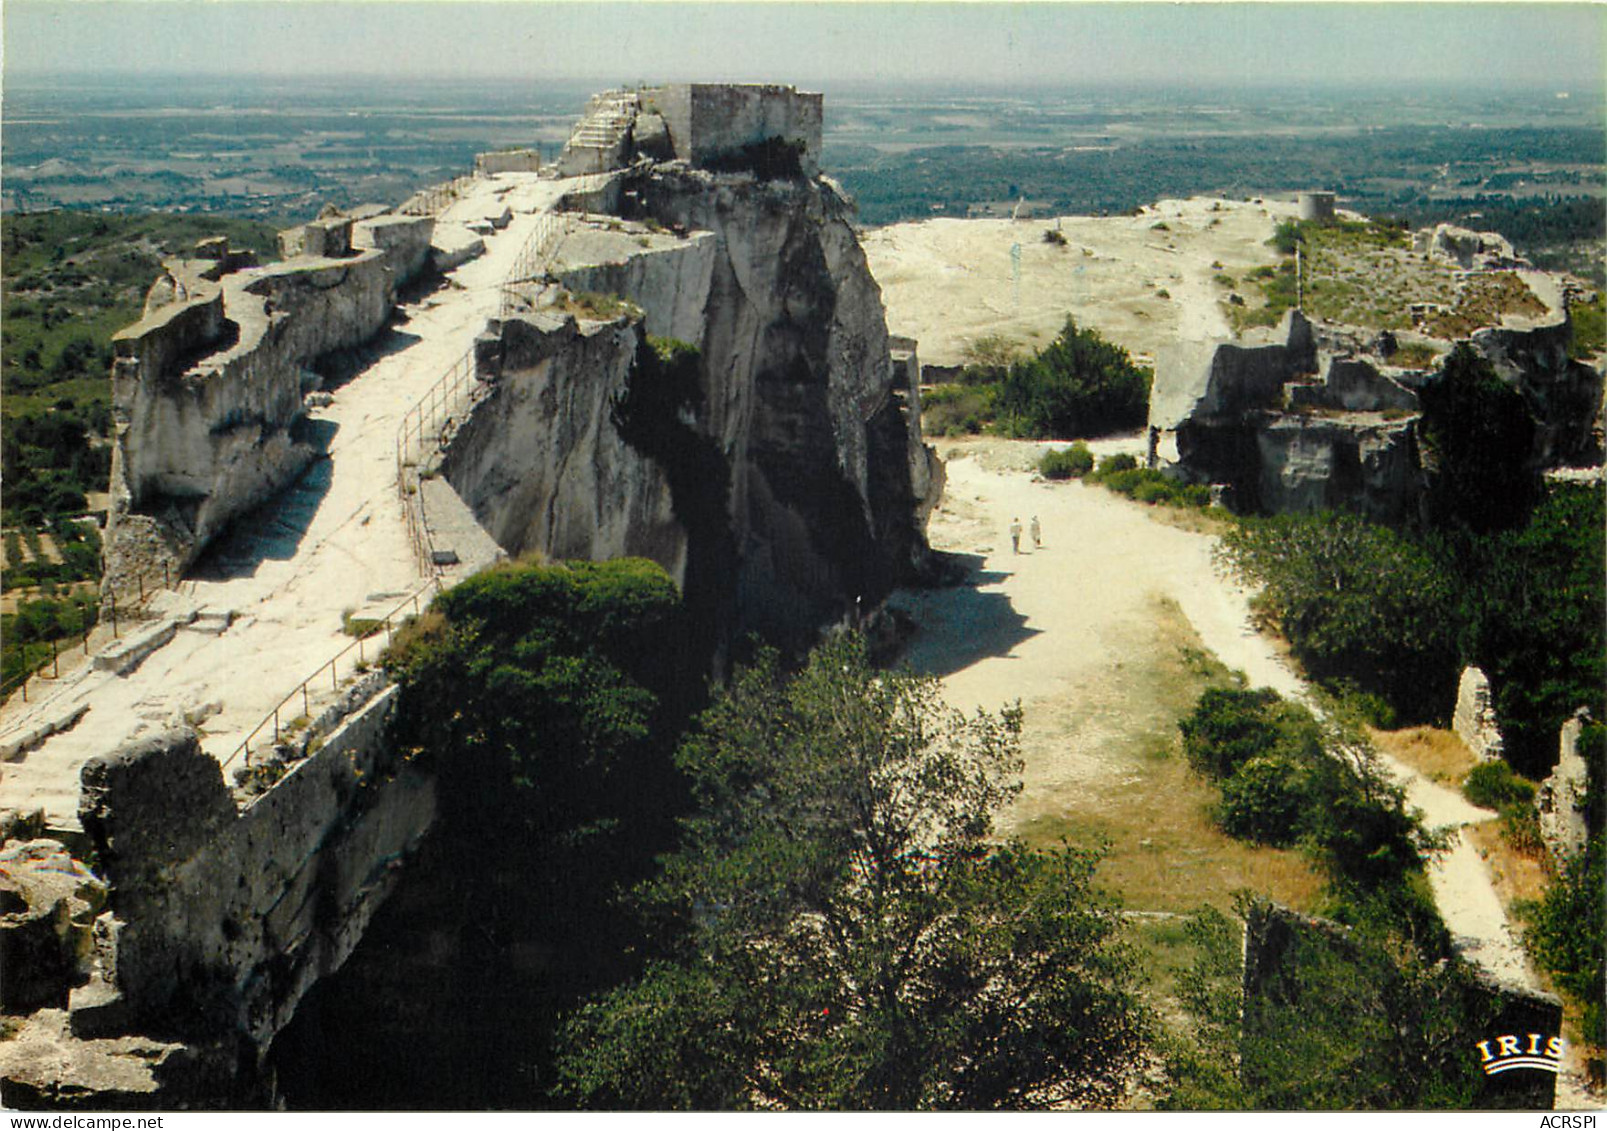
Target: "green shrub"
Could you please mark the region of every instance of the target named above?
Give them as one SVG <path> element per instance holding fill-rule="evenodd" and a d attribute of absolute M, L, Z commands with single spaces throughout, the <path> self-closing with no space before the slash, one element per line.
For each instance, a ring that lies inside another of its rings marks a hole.
<path fill-rule="evenodd" d="M 1293 256 L 1297 245 L 1304 242 L 1305 238 L 1298 221 L 1286 220 L 1278 223 L 1274 236 L 1266 242 L 1281 254 Z"/>
<path fill-rule="evenodd" d="M 1138 459 L 1129 453 L 1118 453 L 1103 458 L 1098 462 L 1097 475 L 1101 477 L 1114 473 L 1133 470 L 1138 467 Z"/>
<path fill-rule="evenodd" d="M 344 634 L 356 638 L 367 639 L 384 630 L 385 622 L 380 619 L 355 617 L 349 612 L 343 615 L 342 626 Z"/>
<path fill-rule="evenodd" d="M 922 396 L 922 430 L 931 435 L 958 436 L 979 434 L 992 419 L 993 390 L 991 386 L 942 385 L 925 391 Z"/>
<path fill-rule="evenodd" d="M 1152 505 L 1157 503 L 1170 502 L 1176 498 L 1177 493 L 1173 485 L 1163 478 L 1149 478 L 1149 473 L 1134 483 L 1129 495 L 1139 502 Z"/>
<path fill-rule="evenodd" d="M 1046 452 L 1039 460 L 1039 472 L 1045 479 L 1060 480 L 1071 478 L 1080 478 L 1087 474 L 1094 466 L 1094 456 L 1085 443 L 1077 442 L 1068 448 Z"/>
<path fill-rule="evenodd" d="M 1532 803 L 1536 790 L 1533 784 L 1516 774 L 1505 761 L 1495 760 L 1482 763 L 1471 770 L 1462 784 L 1462 793 L 1473 804 L 1500 811 L 1512 805 L 1527 805 Z"/>
<path fill-rule="evenodd" d="M 1217 809 L 1218 822 L 1229 835 L 1257 843 L 1279 846 L 1287 845 L 1295 839 L 1302 819 L 1302 807 L 1309 789 L 1299 764 L 1287 757 L 1253 757 L 1243 763 L 1222 785 L 1222 797 Z"/>
<path fill-rule="evenodd" d="M 1327 731 L 1306 707 L 1285 701 L 1271 690 L 1210 689 L 1203 694 L 1193 713 L 1180 723 L 1186 757 L 1193 769 L 1222 784 L 1218 819 L 1229 833 L 1270 844 L 1306 843 L 1327 872 L 1337 906 L 1357 907 L 1375 897 L 1410 904 L 1411 896 L 1402 887 L 1421 867 L 1425 834 L 1405 806 L 1404 792 L 1379 771 L 1369 747 L 1357 736 L 1329 723 Z M 1433 931 L 1433 921 L 1424 921 L 1423 932 Z"/>
<path fill-rule="evenodd" d="M 1100 435 L 1141 426 L 1147 418 L 1152 371 L 1136 365 L 1126 350 L 1089 329 L 1079 329 L 1069 316 L 1057 338 L 1031 358 L 1012 362 L 998 383 L 994 407 L 1003 432 L 1021 438 L 1069 438 Z"/>
<path fill-rule="evenodd" d="M 1272 690 L 1210 689 L 1204 692 L 1192 714 L 1180 723 L 1185 755 L 1194 769 L 1218 781 L 1233 775 L 1241 765 L 1254 758 L 1290 759 L 1321 752 L 1321 732 L 1308 710 L 1286 703 Z"/>
<path fill-rule="evenodd" d="M 1573 336 L 1570 348 L 1570 356 L 1579 359 L 1592 357 L 1607 349 L 1607 292 L 1598 292 L 1594 301 L 1587 304 L 1574 304 L 1569 310 L 1573 327 Z"/>
<path fill-rule="evenodd" d="M 1541 966 L 1552 972 L 1560 988 L 1582 1006 L 1581 1027 L 1586 1040 L 1598 1046 L 1607 1046 L 1607 1020 L 1603 1011 L 1602 985 L 1607 981 L 1607 953 L 1602 930 L 1602 892 L 1607 889 L 1607 846 L 1599 832 L 1591 840 L 1584 854 L 1562 863 L 1560 875 L 1540 900 L 1519 907 L 1528 927 L 1522 934 L 1525 947 Z"/>

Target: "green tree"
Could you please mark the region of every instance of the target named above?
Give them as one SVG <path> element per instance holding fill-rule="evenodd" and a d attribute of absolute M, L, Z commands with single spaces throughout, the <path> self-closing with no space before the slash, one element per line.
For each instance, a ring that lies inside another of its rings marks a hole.
<path fill-rule="evenodd" d="M 738 675 L 679 755 L 699 805 L 653 893 L 655 909 L 677 928 L 673 945 L 643 978 L 593 1002 L 572 1020 L 560 1069 L 566 1091 L 588 1106 L 803 1109 L 985 1109 L 1107 1104 L 1117 1097 L 1146 1029 L 1130 956 L 1112 940 L 1117 921 L 1091 888 L 1097 854 L 1069 849 L 1042 853 L 994 836 L 993 816 L 1017 791 L 1019 710 L 964 716 L 943 707 L 934 678 L 876 672 L 857 637 L 821 645 L 796 678 L 784 679 L 772 654 Z"/>
<path fill-rule="evenodd" d="M 1147 419 L 1151 372 L 1135 364 L 1126 350 L 1089 329 L 1079 329 L 1069 316 L 1059 336 L 1033 358 L 1012 362 L 1000 382 L 994 406 L 1001 423 L 1010 434 L 1021 436 L 1067 438 L 1098 435 L 1141 426 Z"/>
<path fill-rule="evenodd" d="M 1421 432 L 1430 477 L 1427 504 L 1431 523 L 1438 527 L 1462 528 L 1481 533 L 1520 525 L 1538 496 L 1539 476 L 1530 466 L 1535 432 L 1535 423 L 1522 394 L 1498 376 L 1488 361 L 1476 354 L 1468 344 L 1460 342 L 1445 360 L 1439 377 L 1420 390 L 1423 413 Z"/>
<path fill-rule="evenodd" d="M 686 635 L 678 594 L 672 580 L 651 561 L 625 559 L 548 565 L 505 562 L 439 595 L 426 615 L 398 637 L 385 662 L 402 685 L 394 741 L 437 771 L 443 827 L 495 846 L 499 867 L 468 871 L 464 878 L 465 897 L 498 909 L 496 935 L 510 944 L 536 939 L 585 938 L 592 951 L 583 983 L 634 968 L 619 957 L 633 938 L 634 924 L 610 908 L 617 891 L 649 874 L 653 853 L 666 845 L 685 794 L 670 755 L 690 713 L 702 663 L 681 649 Z M 516 875 L 518 891 L 503 890 Z"/>
<path fill-rule="evenodd" d="M 1507 756 L 1520 771 L 1537 778 L 1548 774 L 1556 758 L 1558 728 L 1583 704 L 1601 709 L 1607 678 L 1607 549 L 1601 534 L 1607 521 L 1607 494 L 1600 485 L 1559 484 L 1551 486 L 1522 528 L 1486 536 L 1449 539 L 1442 554 L 1463 579 L 1459 597 L 1460 651 L 1469 661 L 1479 664 L 1491 679 L 1496 710 L 1506 741 Z"/>
<path fill-rule="evenodd" d="M 1436 717 L 1453 701 L 1457 666 L 1454 578 L 1427 549 L 1398 532 L 1351 515 L 1329 512 L 1313 515 L 1286 515 L 1242 522 L 1223 536 L 1219 556 L 1235 573 L 1263 590 L 1261 598 L 1307 671 L 1318 680 L 1351 680 L 1363 691 L 1380 694 L 1410 719 Z"/>

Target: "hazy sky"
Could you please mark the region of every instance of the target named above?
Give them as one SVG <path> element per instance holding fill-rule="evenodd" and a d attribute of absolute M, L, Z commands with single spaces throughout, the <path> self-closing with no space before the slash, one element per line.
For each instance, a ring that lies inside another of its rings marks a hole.
<path fill-rule="evenodd" d="M 5 66 L 13 74 L 55 70 L 295 74 L 540 75 L 621 83 L 686 79 L 795 82 L 801 85 L 872 80 L 1099 83 L 1125 81 L 1344 83 L 1449 82 L 1585 90 L 1603 83 L 1607 4 L 1023 3 L 640 3 L 628 4 L 367 0 L 308 0 L 268 3 L 257 0 L 3 0 Z"/>

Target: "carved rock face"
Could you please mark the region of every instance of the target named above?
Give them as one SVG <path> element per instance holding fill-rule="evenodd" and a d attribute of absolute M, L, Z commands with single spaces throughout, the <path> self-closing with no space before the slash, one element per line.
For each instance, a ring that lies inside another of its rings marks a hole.
<path fill-rule="evenodd" d="M 554 557 L 640 555 L 658 560 L 729 634 L 757 631 L 784 645 L 799 646 L 857 605 L 872 607 L 926 552 L 922 521 L 942 482 L 920 438 L 918 416 L 895 379 L 881 301 L 841 199 L 823 182 L 795 177 L 776 181 L 658 168 L 631 186 L 649 217 L 692 236 L 671 246 L 638 249 L 626 238 L 623 257 L 598 252 L 595 263 L 568 266 L 562 280 L 571 291 L 620 294 L 643 312 L 604 326 L 536 316 L 502 325 L 498 395 L 483 402 L 452 444 L 445 473 L 493 537 L 511 554 L 538 549 Z M 658 419 L 637 419 L 631 436 L 621 431 L 614 408 L 647 375 L 634 356 L 644 332 L 683 340 L 698 348 L 696 390 L 679 408 L 661 404 Z"/>

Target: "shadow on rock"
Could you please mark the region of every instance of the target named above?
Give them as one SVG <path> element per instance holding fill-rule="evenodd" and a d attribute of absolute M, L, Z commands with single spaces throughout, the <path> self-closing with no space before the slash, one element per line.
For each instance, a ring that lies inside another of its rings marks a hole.
<path fill-rule="evenodd" d="M 333 465 L 326 452 L 339 425 L 323 420 L 298 421 L 298 439 L 319 451 L 313 462 L 292 484 L 260 506 L 234 520 L 225 536 L 215 541 L 188 576 L 213 582 L 252 576 L 261 563 L 268 560 L 288 560 L 294 557 L 333 481 Z"/>

